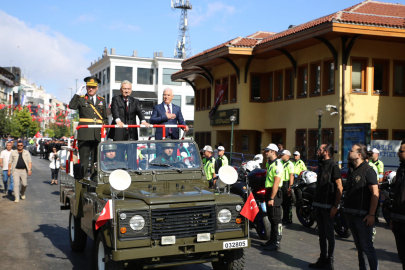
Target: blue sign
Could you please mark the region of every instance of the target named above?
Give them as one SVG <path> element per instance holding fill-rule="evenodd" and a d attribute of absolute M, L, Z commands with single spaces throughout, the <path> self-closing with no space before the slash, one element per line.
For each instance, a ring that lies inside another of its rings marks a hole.
<path fill-rule="evenodd" d="M 344 138 L 343 147 L 343 154 L 342 159 L 344 163 L 347 162 L 347 158 L 349 150 L 351 149 L 353 145 L 358 143 L 363 144 L 365 145 L 370 144 L 370 134 L 371 124 L 367 123 L 362 123 L 364 124 L 345 124 L 343 127 L 343 134 Z"/>

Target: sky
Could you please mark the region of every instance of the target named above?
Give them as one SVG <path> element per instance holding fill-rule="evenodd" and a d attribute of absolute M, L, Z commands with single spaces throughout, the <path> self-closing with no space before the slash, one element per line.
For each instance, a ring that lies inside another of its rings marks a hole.
<path fill-rule="evenodd" d="M 14 66 L 19 67 L 31 83 L 43 86 L 48 93 L 52 93 L 60 100 L 66 102 L 70 100 L 70 87 L 75 92 L 77 78 L 79 88 L 83 83 L 83 78 L 90 74 L 87 69 L 93 61 L 102 55 L 104 48 L 115 48 L 118 55 L 132 55 L 133 50 L 137 50 L 140 57 L 153 57 L 154 52 L 162 51 L 164 57 L 172 57 L 178 35 L 178 27 L 180 19 L 180 10 L 172 10 L 170 0 L 149 0 L 145 1 L 135 0 L 106 1 L 102 0 L 94 1 L 90 0 L 78 1 L 20 0 L 17 5 L 15 1 L 2 1 L 0 8 L 0 66 L 5 67 Z M 289 25 L 297 25 L 345 9 L 361 2 L 360 0 L 287 0 L 283 1 L 263 0 L 190 0 L 193 9 L 188 12 L 189 29 L 192 53 L 195 54 L 237 37 L 250 35 L 258 31 L 280 32 L 287 29 Z M 405 4 L 405 0 L 396 0 L 392 3 Z"/>

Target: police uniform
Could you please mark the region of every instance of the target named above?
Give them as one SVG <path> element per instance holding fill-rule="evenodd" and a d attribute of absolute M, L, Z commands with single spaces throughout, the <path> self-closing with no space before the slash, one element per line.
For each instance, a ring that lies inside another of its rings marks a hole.
<path fill-rule="evenodd" d="M 267 170 L 266 178 L 265 183 L 266 193 L 266 202 L 268 217 L 271 225 L 270 238 L 267 244 L 273 244 L 279 247 L 281 241 L 282 235 L 282 212 L 281 214 L 282 195 L 281 188 L 283 184 L 284 172 L 282 163 L 279 159 L 275 159 L 275 160 L 266 164 Z M 280 182 L 278 187 L 274 187 L 275 177 L 280 177 Z M 274 198 L 270 198 L 273 188 L 276 188 L 278 191 Z M 268 203 L 270 200 L 274 200 L 274 206 L 269 206 Z"/>
<path fill-rule="evenodd" d="M 377 175 L 378 175 L 378 169 L 376 165 L 370 160 L 368 164 L 373 168 Z"/>
<path fill-rule="evenodd" d="M 290 174 L 294 174 L 294 164 L 289 160 L 283 163 L 284 176 L 283 177 L 283 185 L 282 189 L 283 195 L 283 201 L 282 205 L 283 209 L 283 222 L 288 223 L 292 223 L 292 207 L 291 196 L 288 196 L 288 190 L 290 186 Z"/>
<path fill-rule="evenodd" d="M 206 162 L 204 166 L 204 169 L 208 182 L 209 180 L 210 186 L 213 186 L 213 179 L 212 179 L 215 173 L 215 165 L 216 161 L 214 157 L 212 156 L 208 158 L 206 158 Z"/>
<path fill-rule="evenodd" d="M 69 104 L 70 109 L 78 110 L 79 116 L 79 125 L 97 125 L 108 124 L 106 109 L 106 103 L 104 98 L 98 95 L 91 97 L 87 94 L 83 95 L 79 95 L 75 94 Z M 87 175 L 88 164 L 91 156 L 91 173 L 94 173 L 94 164 L 97 160 L 97 150 L 98 144 L 101 140 L 101 128 L 82 128 L 78 130 L 78 143 L 80 159 L 83 166 L 85 175 Z M 86 77 L 84 80 L 88 86 L 98 86 L 100 83 L 100 79 L 93 77 Z M 94 102 L 90 102 L 92 98 Z"/>
<path fill-rule="evenodd" d="M 372 162 L 377 168 L 378 172 L 377 176 L 378 174 L 378 178 L 382 178 L 383 177 L 384 169 L 384 163 L 380 160 L 377 159 L 376 161 L 372 161 Z"/>
<path fill-rule="evenodd" d="M 294 174 L 299 175 L 300 175 L 301 172 L 307 170 L 307 168 L 304 162 L 300 159 L 299 160 L 294 162 Z"/>

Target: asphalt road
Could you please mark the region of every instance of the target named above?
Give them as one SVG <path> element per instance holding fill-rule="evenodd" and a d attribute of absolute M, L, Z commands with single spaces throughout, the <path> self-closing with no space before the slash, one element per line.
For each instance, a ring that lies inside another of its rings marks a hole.
<path fill-rule="evenodd" d="M 41 160 L 37 157 L 33 157 L 33 175 L 29 177 L 26 195 L 26 200 L 22 200 L 18 203 L 14 203 L 14 197 L 6 197 L 3 193 L 0 197 L 0 269 L 30 270 L 43 269 L 90 269 L 90 262 L 93 244 L 89 237 L 84 253 L 75 253 L 70 250 L 68 231 L 68 219 L 69 211 L 60 211 L 59 194 L 59 186 L 50 185 L 51 176 L 48 161 Z M 319 248 L 316 228 L 305 228 L 294 218 L 294 223 L 283 228 L 282 250 L 269 252 L 259 246 L 263 241 L 259 239 L 255 232 L 251 229 L 252 247 L 246 250 L 246 260 L 245 269 L 250 270 L 278 268 L 276 269 L 308 269 L 308 263 L 315 262 L 319 255 Z M 400 269 L 401 267 L 397 254 L 394 238 L 387 224 L 382 219 L 377 226 L 377 233 L 375 241 L 375 245 L 381 269 Z M 357 253 L 352 238 L 344 239 L 336 237 L 335 269 L 358 269 Z M 200 270 L 211 269 L 210 263 L 201 265 L 164 268 L 174 270 Z"/>

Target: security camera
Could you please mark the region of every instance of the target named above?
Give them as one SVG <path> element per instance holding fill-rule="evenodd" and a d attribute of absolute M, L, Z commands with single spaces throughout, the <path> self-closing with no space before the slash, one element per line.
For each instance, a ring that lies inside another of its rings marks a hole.
<path fill-rule="evenodd" d="M 333 105 L 326 105 L 326 111 L 331 111 L 331 109 L 335 109 L 333 110 L 337 111 L 337 107 Z"/>

